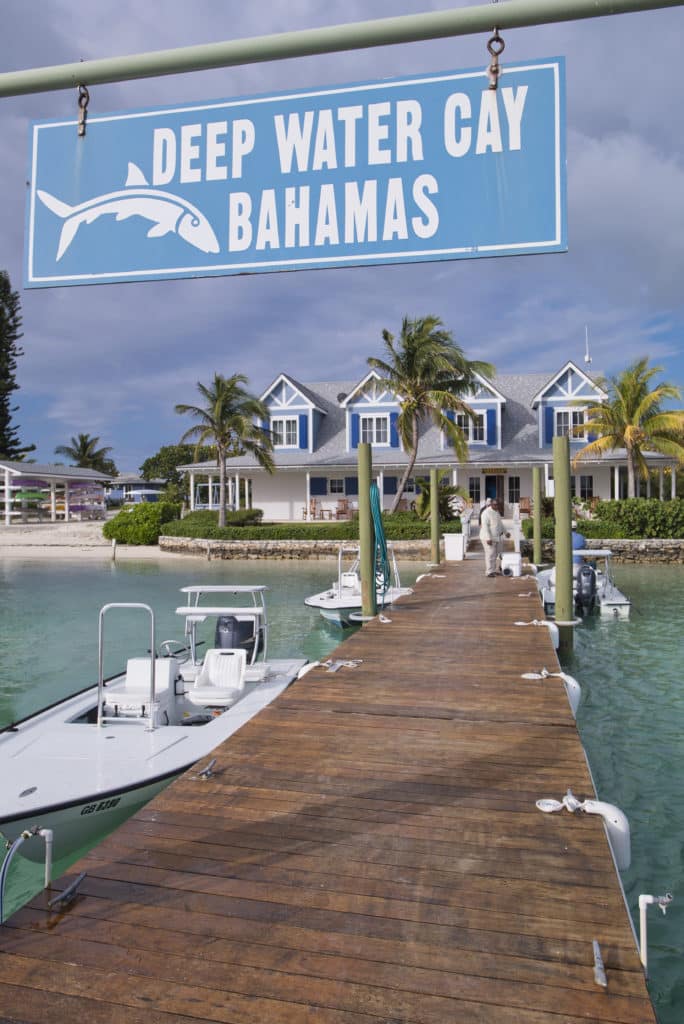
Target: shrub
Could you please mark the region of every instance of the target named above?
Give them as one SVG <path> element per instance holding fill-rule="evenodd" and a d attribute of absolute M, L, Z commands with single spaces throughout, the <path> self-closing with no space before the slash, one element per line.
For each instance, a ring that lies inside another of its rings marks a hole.
<path fill-rule="evenodd" d="M 218 528 L 216 512 L 199 512 L 190 514 L 181 521 L 165 523 L 161 532 L 166 536 L 176 536 L 212 540 L 330 540 L 337 541 L 358 540 L 359 530 L 357 519 L 333 522 L 315 523 L 289 523 L 237 526 L 233 520 L 224 528 Z M 430 537 L 430 523 L 422 521 L 411 511 L 391 514 L 383 514 L 383 526 L 387 540 L 402 540 L 425 539 Z M 456 533 L 461 532 L 460 520 L 440 524 L 443 532 Z"/>
<path fill-rule="evenodd" d="M 644 538 L 684 538 L 684 501 L 677 499 L 665 502 L 655 499 L 636 498 L 617 501 L 608 501 L 598 502 L 594 513 L 596 521 L 602 524 L 602 536 L 611 537 Z"/>
<path fill-rule="evenodd" d="M 168 502 L 146 502 L 133 506 L 125 507 L 111 520 L 104 524 L 103 535 L 118 542 L 135 545 L 156 545 L 163 525 L 180 516 L 180 505 Z"/>

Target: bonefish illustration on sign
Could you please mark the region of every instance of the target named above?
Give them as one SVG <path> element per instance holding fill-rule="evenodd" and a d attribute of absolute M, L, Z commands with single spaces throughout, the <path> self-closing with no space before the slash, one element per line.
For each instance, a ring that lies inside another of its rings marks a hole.
<path fill-rule="evenodd" d="M 562 57 L 505 67 L 497 90 L 491 90 L 485 68 L 274 95 L 111 114 L 90 113 L 84 138 L 77 135 L 77 118 L 32 124 L 26 232 L 25 286 L 43 287 L 566 251 L 564 68 Z"/>

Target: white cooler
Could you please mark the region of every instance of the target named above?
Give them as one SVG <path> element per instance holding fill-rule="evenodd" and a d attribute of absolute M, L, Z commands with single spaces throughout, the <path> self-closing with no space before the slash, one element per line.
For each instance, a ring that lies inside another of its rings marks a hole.
<path fill-rule="evenodd" d="M 504 575 L 509 576 L 518 577 L 522 575 L 522 558 L 520 553 L 512 552 L 507 552 L 502 554 L 501 559 L 501 570 Z"/>

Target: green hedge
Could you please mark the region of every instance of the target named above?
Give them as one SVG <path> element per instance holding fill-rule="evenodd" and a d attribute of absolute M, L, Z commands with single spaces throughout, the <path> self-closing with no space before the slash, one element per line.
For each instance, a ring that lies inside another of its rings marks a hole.
<path fill-rule="evenodd" d="M 576 531 L 591 539 L 680 539 L 684 538 L 684 501 L 680 499 L 663 502 L 657 499 L 638 499 L 598 502 L 594 511 L 594 518 L 590 520 L 579 519 Z M 553 539 L 555 530 L 554 517 L 542 517 L 542 539 Z M 523 535 L 531 541 L 533 533 L 533 519 L 522 520 Z"/>
<path fill-rule="evenodd" d="M 336 522 L 312 523 L 283 523 L 273 524 L 217 527 L 217 513 L 203 513 L 188 514 L 183 520 L 165 523 L 161 532 L 165 536 L 189 537 L 199 539 L 234 540 L 357 540 L 359 531 L 357 519 Z M 388 540 L 430 539 L 430 523 L 422 521 L 413 513 L 383 514 L 384 531 Z M 460 519 L 440 524 L 443 533 L 461 533 Z"/>
<path fill-rule="evenodd" d="M 599 502 L 594 511 L 595 519 L 604 525 L 603 536 L 634 538 L 684 538 L 684 500 L 678 499 L 662 502 L 657 499 L 636 498 L 619 501 Z M 615 532 L 605 532 L 608 526 Z"/>
<path fill-rule="evenodd" d="M 177 518 L 180 514 L 180 504 L 166 502 L 146 502 L 138 505 L 126 507 L 104 525 L 102 534 L 107 538 L 122 543 L 134 545 L 156 545 L 163 525 Z"/>

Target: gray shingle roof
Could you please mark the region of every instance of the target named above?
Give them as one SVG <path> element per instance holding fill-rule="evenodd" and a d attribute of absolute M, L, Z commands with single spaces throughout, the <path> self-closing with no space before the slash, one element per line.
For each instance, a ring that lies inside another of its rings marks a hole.
<path fill-rule="evenodd" d="M 502 447 L 470 445 L 469 464 L 480 465 L 527 463 L 549 463 L 550 449 L 539 447 L 538 411 L 532 407 L 533 398 L 555 377 L 552 371 L 522 374 L 499 374 L 490 382 L 505 399 L 502 414 Z M 317 446 L 313 453 L 292 449 L 274 451 L 274 459 L 277 470 L 355 468 L 357 464 L 357 451 L 346 452 L 346 410 L 340 407 L 340 401 L 358 386 L 359 380 L 308 383 L 303 386 L 288 375 L 284 375 L 324 413 L 318 429 Z M 431 423 L 425 425 L 421 437 L 417 469 L 422 467 L 454 465 L 453 450 L 442 447 L 441 432 Z M 408 463 L 408 455 L 399 449 L 377 448 L 373 448 L 373 463 L 379 469 L 400 469 Z M 252 456 L 242 456 L 228 461 L 229 471 L 238 472 L 257 468 Z M 210 461 L 178 468 L 208 471 L 217 469 L 215 462 Z M 624 454 L 616 452 L 606 457 L 609 461 L 624 460 Z"/>

